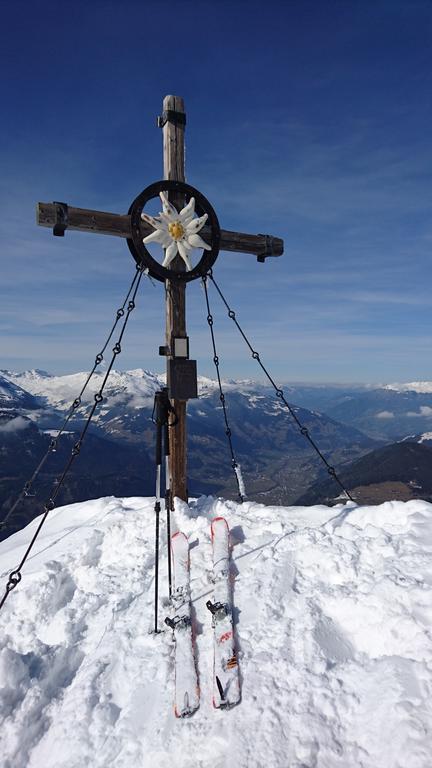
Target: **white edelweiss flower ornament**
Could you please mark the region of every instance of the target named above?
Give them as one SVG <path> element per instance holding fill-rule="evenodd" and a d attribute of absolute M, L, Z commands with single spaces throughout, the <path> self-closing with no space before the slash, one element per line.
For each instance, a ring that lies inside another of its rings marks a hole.
<path fill-rule="evenodd" d="M 140 217 L 156 230 L 142 240 L 144 244 L 155 242 L 159 243 L 165 250 L 165 256 L 162 266 L 167 268 L 178 252 L 185 263 L 187 271 L 191 271 L 192 267 L 189 257 L 190 251 L 195 248 L 202 248 L 206 250 L 211 250 L 211 246 L 206 243 L 198 234 L 207 220 L 208 214 L 195 218 L 195 198 L 191 197 L 189 202 L 179 213 L 175 208 L 164 193 L 160 191 L 159 195 L 162 202 L 163 211 L 155 217 L 142 213 Z"/>

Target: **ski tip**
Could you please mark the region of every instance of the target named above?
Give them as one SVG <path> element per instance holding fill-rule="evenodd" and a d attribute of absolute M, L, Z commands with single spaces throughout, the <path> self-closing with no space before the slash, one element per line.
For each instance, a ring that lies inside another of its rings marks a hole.
<path fill-rule="evenodd" d="M 178 540 L 182 538 L 186 539 L 187 541 L 187 537 L 182 531 L 178 531 L 171 535 L 171 541 L 175 540 L 174 539 Z"/>
<path fill-rule="evenodd" d="M 225 526 L 228 530 L 228 525 L 227 521 L 224 517 L 220 516 L 218 516 L 211 521 L 211 527 L 212 529 L 219 526 Z"/>
<path fill-rule="evenodd" d="M 217 528 L 221 528 L 223 527 L 229 534 L 229 527 L 227 522 L 225 518 L 221 516 L 218 516 L 211 521 L 211 532 L 212 538 L 214 537 L 214 533 Z"/>

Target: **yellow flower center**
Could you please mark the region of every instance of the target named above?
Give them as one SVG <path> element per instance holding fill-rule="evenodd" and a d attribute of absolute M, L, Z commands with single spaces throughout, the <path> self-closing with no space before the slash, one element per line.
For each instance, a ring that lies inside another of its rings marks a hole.
<path fill-rule="evenodd" d="M 168 229 L 169 233 L 174 240 L 178 240 L 182 238 L 185 232 L 184 228 L 180 222 L 176 221 L 177 222 L 173 222 L 168 225 Z"/>

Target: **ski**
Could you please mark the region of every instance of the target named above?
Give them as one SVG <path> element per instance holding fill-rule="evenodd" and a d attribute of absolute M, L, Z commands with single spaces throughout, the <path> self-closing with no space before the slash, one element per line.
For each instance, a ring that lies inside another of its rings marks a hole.
<path fill-rule="evenodd" d="M 180 718 L 192 715 L 199 708 L 199 692 L 194 649 L 194 639 L 191 619 L 189 546 L 187 538 L 183 533 L 177 532 L 171 538 L 171 548 L 173 567 L 173 589 L 172 594 L 173 616 L 165 618 L 165 622 L 173 631 L 175 646 L 175 685 L 174 710 L 176 717 Z"/>
<path fill-rule="evenodd" d="M 240 699 L 240 687 L 239 670 L 235 644 L 232 609 L 232 594 L 230 576 L 230 553 L 229 530 L 226 520 L 222 517 L 217 517 L 211 523 L 211 534 L 213 550 L 213 568 L 214 598 L 213 602 L 209 600 L 206 605 L 212 615 L 212 624 L 214 632 L 213 707 L 220 709 L 227 709 L 239 703 Z"/>

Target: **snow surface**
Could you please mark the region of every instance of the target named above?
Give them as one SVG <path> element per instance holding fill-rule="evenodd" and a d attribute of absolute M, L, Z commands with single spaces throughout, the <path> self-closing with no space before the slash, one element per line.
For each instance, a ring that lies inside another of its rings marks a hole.
<path fill-rule="evenodd" d="M 178 721 L 173 714 L 173 646 L 171 630 L 152 636 L 154 572 L 154 499 L 110 497 L 53 510 L 23 571 L 22 583 L 11 593 L 0 615 L 0 766 L 8 768 L 220 768 L 431 768 L 432 644 L 429 630 L 432 617 L 432 505 L 422 501 L 390 502 L 373 508 L 348 505 L 283 508 L 202 498 L 188 506 L 177 501 L 172 526 L 190 536 L 191 590 L 196 623 L 201 706 L 192 718 Z M 242 687 L 242 702 L 230 711 L 215 711 L 212 706 L 212 620 L 204 604 L 212 595 L 210 521 L 218 515 L 225 516 L 231 527 L 233 592 Z M 2 582 L 20 559 L 37 521 L 0 544 Z M 161 548 L 161 595 L 166 594 L 166 543 Z M 168 608 L 160 606 L 161 624 Z"/>

